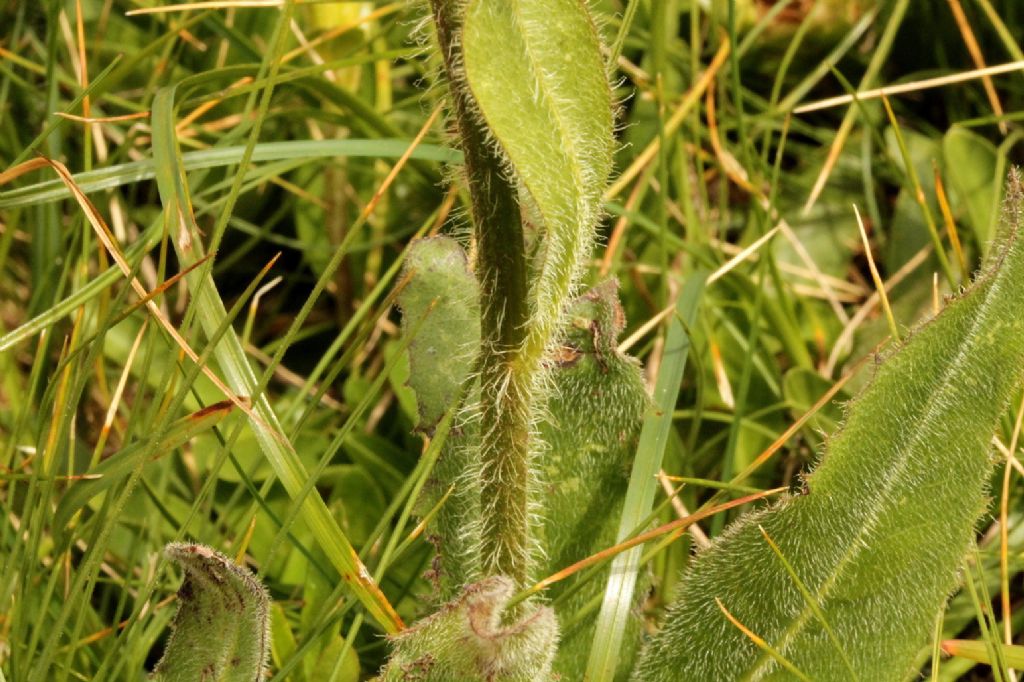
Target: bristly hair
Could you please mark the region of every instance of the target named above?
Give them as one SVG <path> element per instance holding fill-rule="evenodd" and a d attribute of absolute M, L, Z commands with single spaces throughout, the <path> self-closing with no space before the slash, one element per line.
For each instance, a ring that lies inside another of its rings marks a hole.
<path fill-rule="evenodd" d="M 447 130 L 454 145 L 460 144 L 455 110 L 468 119 L 460 123 L 475 126 L 499 166 L 501 176 L 510 186 L 518 188 L 517 198 L 521 217 L 525 223 L 539 226 L 532 242 L 535 248 L 529 275 L 527 333 L 523 348 L 511 353 L 516 354 L 532 346 L 528 366 L 517 370 L 518 379 L 508 369 L 504 375 L 491 377 L 491 384 L 480 389 L 511 409 L 523 411 L 520 422 L 528 426 L 526 524 L 535 530 L 541 526 L 541 502 L 539 498 L 538 462 L 544 457 L 546 446 L 539 434 L 539 425 L 549 418 L 546 405 L 554 383 L 545 360 L 560 344 L 568 306 L 577 294 L 603 213 L 599 196 L 608 179 L 603 168 L 599 173 L 592 172 L 604 164 L 572 163 L 574 181 L 582 188 L 573 208 L 575 216 L 562 216 L 574 225 L 572 231 L 560 240 L 554 239 L 553 226 L 544 224 L 543 215 L 501 142 L 495 135 L 471 92 L 462 55 L 462 19 L 469 4 L 468 0 L 454 0 L 450 5 L 450 16 L 461 17 L 445 29 L 448 53 L 431 64 L 431 89 L 423 97 L 433 97 L 439 84 L 447 83 Z M 436 27 L 429 19 L 437 14 L 438 7 L 427 7 L 417 36 L 423 43 L 441 47 Z M 542 549 L 536 533 L 530 533 L 529 565 L 542 565 Z M 553 108 L 571 112 L 578 104 L 550 92 L 540 95 L 551 99 Z M 482 450 L 495 440 L 480 432 L 481 451 L 477 460 L 499 461 Z M 500 467 L 492 472 L 466 472 L 466 484 L 483 482 L 475 478 L 481 474 L 502 477 Z M 446 169 L 452 182 L 466 182 L 463 167 Z M 477 418 L 481 405 L 467 406 L 467 417 Z M 614 154 L 614 150 L 596 149 L 591 156 L 598 158 Z M 607 74 L 613 65 L 604 64 L 609 103 L 613 98 L 611 85 L 607 84 Z M 467 523 L 466 532 L 474 542 L 483 540 Z M 512 509 L 494 510 L 502 515 L 522 513 Z M 590 19 L 595 36 L 600 36 L 600 27 Z M 496 504 L 495 500 L 480 500 L 481 505 Z M 578 0 L 583 10 L 589 9 L 588 3 Z M 562 263 L 545 265 L 552 258 Z"/>

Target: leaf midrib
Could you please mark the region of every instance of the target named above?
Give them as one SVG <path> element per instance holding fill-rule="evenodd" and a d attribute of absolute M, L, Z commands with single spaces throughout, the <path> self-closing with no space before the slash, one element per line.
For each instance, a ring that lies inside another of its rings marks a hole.
<path fill-rule="evenodd" d="M 862 539 L 874 529 L 881 516 L 876 512 L 886 506 L 883 501 L 870 507 L 871 514 L 863 516 L 866 520 L 852 537 L 847 550 L 835 565 L 834 570 L 814 593 L 817 605 L 824 610 L 823 604 L 829 593 L 843 575 L 846 568 L 863 550 Z M 983 321 L 987 321 L 989 311 L 1005 278 L 1001 267 L 987 281 L 981 280 L 974 285 L 979 288 L 988 285 L 983 302 L 963 338 L 968 339 L 975 338 Z M 900 479 L 910 460 L 905 454 L 921 443 L 923 429 L 919 428 L 897 450 L 897 464 L 883 480 L 880 493 L 874 499 L 884 501 Z M 805 602 L 799 614 L 776 642 L 775 647 L 783 654 L 790 642 L 803 631 L 804 627 L 813 615 L 810 605 Z M 965 344 L 961 344 L 954 359 L 941 374 L 938 386 L 947 386 L 954 375 L 961 371 L 967 354 Z M 759 679 L 775 660 L 762 652 L 744 678 L 750 680 Z M 935 416 L 936 407 L 941 404 L 937 398 L 938 392 L 931 392 L 918 423 L 929 423 Z"/>

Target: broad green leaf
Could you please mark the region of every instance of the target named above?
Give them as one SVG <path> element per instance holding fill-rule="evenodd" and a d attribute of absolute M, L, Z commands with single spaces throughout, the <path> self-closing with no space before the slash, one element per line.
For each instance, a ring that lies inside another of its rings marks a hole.
<path fill-rule="evenodd" d="M 185 543 L 172 543 L 164 550 L 167 557 L 181 565 L 185 572 L 185 579 L 178 593 L 178 610 L 172 625 L 173 631 L 163 655 L 152 676 L 156 682 L 257 682 L 262 679 L 267 657 L 269 641 L 269 599 L 266 589 L 249 570 L 236 564 L 229 558 L 205 546 Z"/>
<path fill-rule="evenodd" d="M 271 648 L 271 658 L 274 666 L 280 668 L 285 660 L 293 656 L 298 646 L 285 612 L 282 606 L 275 601 L 270 608 Z"/>
<path fill-rule="evenodd" d="M 461 246 L 451 238 L 440 236 L 419 241 L 410 248 L 406 258 L 405 271 L 408 280 L 397 299 L 403 313 L 402 322 L 403 333 L 409 333 L 410 325 L 423 321 L 408 348 L 410 364 L 409 386 L 416 392 L 419 419 L 418 428 L 431 433 L 438 422 L 455 401 L 464 382 L 472 369 L 480 339 L 479 287 Z"/>
<path fill-rule="evenodd" d="M 397 362 L 389 377 L 389 385 L 395 395 L 402 414 L 408 418 L 411 423 L 416 423 L 418 416 L 418 406 L 415 392 L 409 385 L 409 380 L 411 376 L 411 371 L 408 353 L 403 353 Z M 393 341 L 384 345 L 386 359 L 390 359 L 391 355 L 395 352 L 398 344 Z"/>
<path fill-rule="evenodd" d="M 573 285 L 590 250 L 601 209 L 601 194 L 611 167 L 614 145 L 611 95 L 597 33 L 582 0 L 470 0 L 467 6 L 462 38 L 464 74 L 481 114 L 529 200 L 524 212 L 537 214 L 544 227 L 544 239 L 536 258 L 530 293 L 530 326 L 523 356 L 526 372 L 532 371 L 551 342 Z"/>
<path fill-rule="evenodd" d="M 996 174 L 998 163 L 998 152 L 991 142 L 970 130 L 954 125 L 944 136 L 942 144 L 945 167 L 956 196 L 966 209 L 967 219 L 979 246 L 986 253 L 993 236 L 992 232 L 998 207 L 999 180 Z"/>
<path fill-rule="evenodd" d="M 807 477 L 807 491 L 737 520 L 711 548 L 696 557 L 677 587 L 679 598 L 669 610 L 662 630 L 644 651 L 635 678 L 642 681 L 683 680 L 785 679 L 777 663 L 725 618 L 715 599 L 747 628 L 811 678 L 821 680 L 899 680 L 910 671 L 917 651 L 928 641 L 936 615 L 959 580 L 960 566 L 974 534 L 974 524 L 987 504 L 986 484 L 991 467 L 988 443 L 1024 368 L 1024 243 L 1015 236 L 1022 223 L 1020 179 L 1013 174 L 1006 217 L 1008 234 L 971 288 L 881 363 L 870 383 L 850 407 L 844 426 L 834 435 L 819 467 Z M 762 535 L 762 527 L 792 568 L 792 576 Z M 803 598 L 794 575 L 816 602 Z"/>
<path fill-rule="evenodd" d="M 408 385 L 414 392 L 419 428 L 431 434 L 445 413 L 459 401 L 480 347 L 480 289 L 461 246 L 451 238 L 440 236 L 418 241 L 409 248 L 405 265 L 406 284 L 397 298 L 402 311 L 403 334 L 410 334 L 412 325 L 418 326 L 408 346 L 409 368 Z M 435 581 L 437 602 L 453 599 L 465 585 L 478 577 L 476 569 L 478 547 L 470 520 L 479 517 L 479 486 L 476 479 L 479 429 L 475 420 L 459 418 L 456 429 L 446 440 L 417 505 L 421 514 L 426 514 L 437 505 L 442 504 L 429 525 L 429 536 L 439 555 L 428 575 Z"/>
<path fill-rule="evenodd" d="M 467 586 L 461 596 L 392 638 L 395 651 L 376 682 L 553 682 L 551 667 L 557 643 L 557 625 L 553 612 L 545 606 L 509 623 L 504 618 L 505 607 L 514 592 L 510 579 L 497 575 Z"/>
<path fill-rule="evenodd" d="M 136 467 L 146 465 L 145 457 L 156 458 L 179 447 L 195 436 L 214 427 L 233 411 L 234 405 L 228 400 L 209 406 L 174 422 L 155 439 L 143 439 L 130 444 L 99 463 L 88 471 L 82 479 L 73 482 L 58 504 L 52 525 L 58 546 L 63 546 L 67 538 L 68 525 L 74 514 L 86 506 L 91 499 L 127 478 Z"/>
<path fill-rule="evenodd" d="M 552 372 L 553 392 L 540 431 L 548 449 L 540 459 L 540 475 L 544 488 L 544 539 L 548 556 L 546 574 L 552 574 L 614 544 L 616 530 L 629 479 L 630 465 L 635 454 L 644 412 L 650 402 L 636 361 L 617 351 L 617 340 L 625 319 L 617 298 L 616 282 L 612 279 L 583 294 L 570 308 L 567 329 Z M 582 679 L 590 650 L 596 614 L 563 631 L 554 669 L 566 680 Z M 555 607 L 560 622 L 564 627 L 575 619 L 579 610 L 603 592 L 607 575 L 604 571 Z M 554 584 L 547 594 L 553 600 L 577 583 L 575 579 Z M 639 620 L 635 618 L 633 636 L 628 639 L 634 643 L 639 635 Z"/>

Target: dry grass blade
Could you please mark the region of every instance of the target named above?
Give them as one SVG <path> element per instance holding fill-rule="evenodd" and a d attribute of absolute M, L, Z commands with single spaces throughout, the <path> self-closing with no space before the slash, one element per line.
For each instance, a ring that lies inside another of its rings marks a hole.
<path fill-rule="evenodd" d="M 312 4 L 301 0 L 294 0 L 290 3 L 286 0 L 213 0 L 208 2 L 183 3 L 130 10 L 125 12 L 125 16 L 135 16 L 151 14 L 160 14 L 198 10 L 256 8 L 268 8 L 281 7 L 287 4 Z"/>
<path fill-rule="evenodd" d="M 81 116 L 63 112 L 56 112 L 55 115 L 65 119 L 81 123 L 106 123 L 130 121 L 149 118 L 149 112 L 140 112 L 129 114 L 97 117 L 91 116 Z"/>
<path fill-rule="evenodd" d="M 586 568 L 605 561 L 625 551 L 670 533 L 675 533 L 677 537 L 694 524 L 718 513 L 787 491 L 787 487 L 780 487 L 748 495 L 721 504 L 708 507 L 685 517 L 667 523 L 638 535 L 592 555 L 543 579 L 518 595 L 514 601 L 517 602 L 542 591 L 551 585 L 567 578 Z"/>
<path fill-rule="evenodd" d="M 61 162 L 44 158 L 23 163 L 37 168 L 49 166 L 55 171 L 79 204 L 93 228 L 98 238 L 124 274 L 139 297 L 145 301 L 146 308 L 186 355 L 195 363 L 199 363 L 199 356 L 154 302 L 150 294 L 132 273 L 133 272 L 101 215 L 89 199 L 78 187 L 69 171 Z M 200 370 L 223 394 L 232 403 L 252 419 L 270 429 L 253 411 L 247 398 L 235 394 L 220 377 L 204 365 Z M 274 429 L 275 436 L 282 441 L 286 440 L 285 436 Z"/>
<path fill-rule="evenodd" d="M 782 654 L 772 647 L 762 638 L 748 628 L 730 613 L 719 598 L 715 597 L 715 601 L 719 608 L 728 620 L 758 647 L 767 653 L 783 667 L 803 682 L 812 682 L 808 676 L 799 670 L 790 662 L 781 655 Z"/>
<path fill-rule="evenodd" d="M 859 211 L 854 204 L 854 210 L 860 235 L 872 278 L 880 298 L 892 338 L 897 341 L 900 339 L 899 331 L 893 314 L 884 283 L 876 266 L 864 224 Z"/>
<path fill-rule="evenodd" d="M 994 66 L 938 77 L 920 80 L 898 85 L 893 85 L 866 90 L 852 95 L 843 95 L 829 98 L 803 105 L 794 109 L 793 113 L 802 114 L 850 104 L 858 100 L 862 101 L 938 88 L 993 76 L 1017 72 L 1024 70 L 1024 61 L 1015 61 Z"/>
<path fill-rule="evenodd" d="M 968 50 L 976 67 L 980 70 L 987 68 L 984 57 L 974 32 L 965 14 L 960 0 L 948 0 L 949 5 Z M 1004 111 L 990 75 L 985 74 L 982 78 L 984 88 L 995 115 L 1001 119 L 1004 115 Z M 1000 131 L 1003 135 L 1008 135 L 1008 126 L 1005 120 L 1000 120 L 998 124 Z"/>

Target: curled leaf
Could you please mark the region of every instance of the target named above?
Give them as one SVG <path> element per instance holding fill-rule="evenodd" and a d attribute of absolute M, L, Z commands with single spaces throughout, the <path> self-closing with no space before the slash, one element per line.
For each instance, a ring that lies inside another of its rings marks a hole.
<path fill-rule="evenodd" d="M 405 273 L 409 280 L 397 298 L 403 312 L 402 325 L 404 333 L 424 318 L 409 346 L 410 368 L 409 386 L 415 391 L 419 419 L 418 428 L 432 433 L 439 420 L 456 399 L 462 385 L 471 371 L 480 340 L 479 286 L 469 267 L 465 253 L 456 241 L 447 237 L 439 236 L 418 241 L 411 246 L 405 262 Z"/>
<path fill-rule="evenodd" d="M 531 318 L 526 353 L 527 363 L 537 360 L 550 343 L 592 243 L 601 208 L 601 194 L 611 168 L 614 146 L 611 91 L 607 79 L 597 31 L 582 0 L 470 0 L 467 6 L 462 38 L 465 76 L 481 115 L 544 226 L 544 243 L 538 255 L 530 293 Z M 495 36 L 501 36 L 501 49 L 495 49 Z"/>
<path fill-rule="evenodd" d="M 550 608 L 542 607 L 511 623 L 503 622 L 505 608 L 513 593 L 512 581 L 502 576 L 494 576 L 466 587 L 459 598 L 443 606 L 440 610 L 393 637 L 394 653 L 376 682 L 546 682 L 551 679 L 551 666 L 557 644 L 557 622 Z"/>
<path fill-rule="evenodd" d="M 256 682 L 262 679 L 269 646 L 269 598 L 266 590 L 250 571 L 206 546 L 187 543 L 171 543 L 165 549 L 166 556 L 184 568 L 185 579 L 178 593 L 179 608 L 172 625 L 173 631 L 162 658 L 154 670 L 153 679 L 159 682 Z"/>

